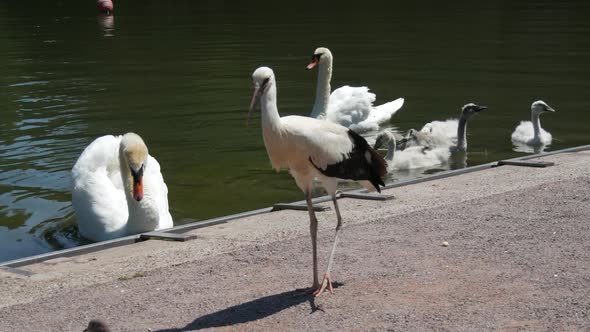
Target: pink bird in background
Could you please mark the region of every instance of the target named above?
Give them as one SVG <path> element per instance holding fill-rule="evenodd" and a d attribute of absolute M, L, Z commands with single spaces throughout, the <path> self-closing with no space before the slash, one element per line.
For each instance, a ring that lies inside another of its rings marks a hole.
<path fill-rule="evenodd" d="M 113 12 L 113 2 L 110 0 L 97 0 L 97 5 L 99 10 L 107 14 L 109 14 Z"/>

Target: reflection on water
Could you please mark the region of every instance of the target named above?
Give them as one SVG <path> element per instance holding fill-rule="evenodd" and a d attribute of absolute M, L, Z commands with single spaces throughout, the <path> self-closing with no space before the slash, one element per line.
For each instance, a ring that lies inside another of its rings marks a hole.
<path fill-rule="evenodd" d="M 71 221 L 72 209 L 69 203 L 69 193 L 71 160 L 76 157 L 75 146 L 80 143 L 79 133 L 86 127 L 76 114 L 84 111 L 87 103 L 81 91 L 89 86 L 89 82 L 82 80 L 60 80 L 50 73 L 38 72 L 33 75 L 20 77 L 4 90 L 3 97 L 10 99 L 13 113 L 6 112 L 10 120 L 3 123 L 3 131 L 0 151 L 0 214 L 6 217 L 1 223 L 10 231 L 0 231 L 0 246 L 3 250 L 0 258 L 30 255 L 46 251 L 53 248 L 64 248 L 78 245 L 77 236 L 66 236 L 67 232 L 60 231 Z M 18 242 L 19 251 L 15 253 L 8 249 Z M 48 241 L 52 234 L 57 234 L 55 239 Z"/>
<path fill-rule="evenodd" d="M 36 0 L 0 2 L 0 61 L 3 65 L 0 85 L 0 261 L 31 255 L 81 243 L 70 202 L 70 170 L 83 148 L 99 135 L 139 132 L 160 164 L 169 189 L 170 210 L 177 224 L 194 219 L 199 220 L 271 205 L 278 201 L 295 201 L 303 198 L 288 173 L 277 174 L 270 168 L 261 137 L 258 111 L 248 127 L 244 126 L 251 90 L 251 71 L 264 64 L 273 68 L 277 76 L 280 114 L 308 115 L 312 108 L 317 74 L 304 71 L 310 55 L 317 46 L 328 46 L 334 55 L 333 89 L 346 84 L 370 86 L 380 96 L 404 96 L 406 103 L 390 123 L 401 132 L 434 120 L 456 117 L 458 106 L 474 100 L 490 107 L 491 112 L 470 124 L 468 153 L 439 167 L 392 173 L 392 180 L 410 179 L 441 170 L 479 164 L 522 155 L 513 151 L 509 135 L 521 119 L 528 117 L 531 101 L 543 99 L 560 106 L 560 112 L 543 122 L 554 137 L 550 150 L 589 143 L 587 124 L 589 117 L 583 97 L 590 82 L 590 38 L 590 3 L 582 1 L 557 3 L 551 1 L 462 3 L 450 5 L 432 1 L 396 3 L 394 11 L 389 2 L 359 8 L 330 6 L 319 2 L 312 12 L 306 2 L 277 6 L 277 2 L 201 2 L 186 0 L 167 2 L 118 2 L 116 34 L 113 16 L 97 16 L 94 1 L 65 0 L 54 3 Z"/>
<path fill-rule="evenodd" d="M 548 149 L 548 146 L 542 143 L 541 143 L 534 145 L 528 145 L 524 143 L 520 142 L 513 142 L 513 151 L 518 152 L 532 154 L 536 154 L 544 152 L 547 147 Z"/>
<path fill-rule="evenodd" d="M 102 13 L 98 15 L 98 22 L 100 27 L 103 31 L 104 37 L 113 37 L 114 35 L 115 27 L 114 20 L 114 16 L 115 15 Z"/>

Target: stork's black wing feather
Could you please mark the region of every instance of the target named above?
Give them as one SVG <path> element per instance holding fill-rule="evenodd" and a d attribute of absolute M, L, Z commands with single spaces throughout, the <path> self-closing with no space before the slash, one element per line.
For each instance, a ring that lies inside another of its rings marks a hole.
<path fill-rule="evenodd" d="M 385 186 L 383 178 L 387 173 L 387 164 L 383 157 L 372 148 L 369 145 L 363 137 L 351 130 L 348 130 L 348 134 L 353 144 L 353 149 L 343 160 L 337 163 L 328 165 L 325 170 L 314 165 L 323 175 L 342 179 L 357 180 L 368 180 L 375 188 L 380 193 L 380 186 Z M 310 162 L 312 162 L 310 157 Z"/>

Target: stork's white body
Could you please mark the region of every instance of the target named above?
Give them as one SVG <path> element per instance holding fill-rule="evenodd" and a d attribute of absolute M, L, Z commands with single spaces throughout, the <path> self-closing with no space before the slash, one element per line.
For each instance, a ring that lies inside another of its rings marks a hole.
<path fill-rule="evenodd" d="M 329 275 L 341 225 L 341 218 L 335 195 L 338 179 L 357 180 L 370 190 L 379 190 L 379 185 L 384 185 L 381 179 L 386 173 L 386 164 L 382 157 L 369 147 L 364 139 L 345 127 L 329 122 L 306 117 L 296 116 L 279 117 L 276 101 L 277 96 L 275 75 L 270 68 L 262 67 L 254 71 L 253 78 L 256 88 L 251 107 L 255 104 L 256 98 L 260 99 L 262 114 L 262 129 L 265 146 L 272 165 L 277 170 L 288 169 L 305 195 L 310 217 L 310 228 L 313 248 L 314 278 L 313 286 L 319 296 L 327 286 L 331 288 Z M 314 178 L 318 178 L 328 193 L 332 196 L 338 221 L 334 243 L 327 270 L 321 288 L 317 277 L 317 251 L 316 247 L 317 221 L 311 202 L 311 191 Z"/>

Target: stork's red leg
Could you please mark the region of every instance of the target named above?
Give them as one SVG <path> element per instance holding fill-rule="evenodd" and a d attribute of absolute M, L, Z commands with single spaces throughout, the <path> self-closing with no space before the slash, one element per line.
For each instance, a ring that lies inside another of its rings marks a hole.
<path fill-rule="evenodd" d="M 332 194 L 332 198 L 334 205 L 337 217 L 337 223 L 335 236 L 332 249 L 329 260 L 327 270 L 322 281 L 321 287 L 317 288 L 313 295 L 317 297 L 324 292 L 326 288 L 333 294 L 333 287 L 332 287 L 330 274 L 333 263 L 333 260 L 339 238 L 339 234 L 342 227 L 342 220 L 337 202 L 336 196 Z"/>
<path fill-rule="evenodd" d="M 310 218 L 310 234 L 312 243 L 313 261 L 313 284 L 312 289 L 319 289 L 320 285 L 318 278 L 318 273 L 317 250 L 317 236 L 318 222 L 314 212 L 311 197 L 311 193 L 308 191 L 306 191 L 305 194 L 306 201 Z"/>

